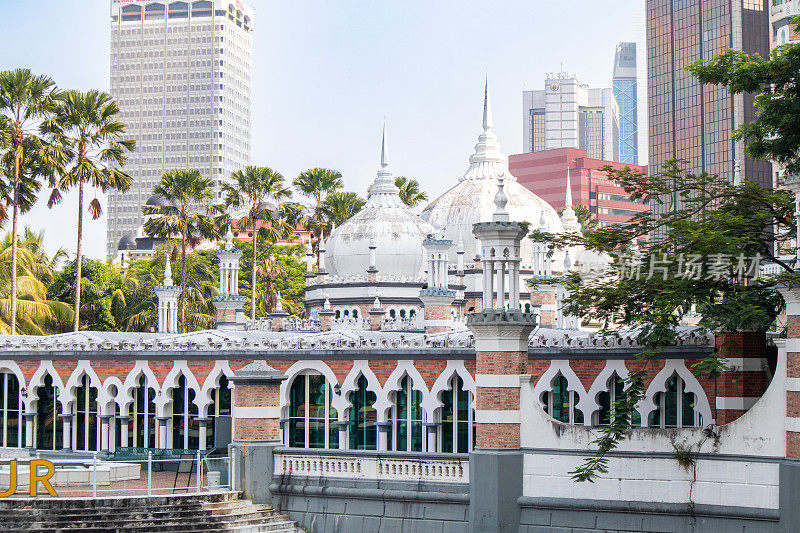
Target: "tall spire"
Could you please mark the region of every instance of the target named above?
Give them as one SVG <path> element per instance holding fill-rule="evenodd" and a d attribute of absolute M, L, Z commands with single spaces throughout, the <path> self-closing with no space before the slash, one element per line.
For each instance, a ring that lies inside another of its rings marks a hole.
<path fill-rule="evenodd" d="M 567 168 L 566 192 L 565 199 L 565 207 L 572 208 L 573 204 L 572 202 L 571 181 L 570 174 L 570 170 L 571 169 Z"/>
<path fill-rule="evenodd" d="M 561 217 L 562 224 L 566 232 L 580 232 L 581 226 L 574 211 L 573 206 L 571 187 L 570 171 L 568 166 L 567 171 L 566 187 L 565 200 L 565 207 Z"/>
<path fill-rule="evenodd" d="M 164 272 L 163 286 L 173 286 L 172 273 L 170 259 L 169 254 L 167 254 Z"/>
<path fill-rule="evenodd" d="M 386 118 L 384 118 L 384 122 L 382 135 L 381 152 L 381 168 L 385 168 L 388 167 L 388 148 L 386 140 Z"/>
<path fill-rule="evenodd" d="M 488 84 L 488 69 L 486 70 L 485 83 L 484 108 L 483 111 L 483 128 L 486 133 L 493 127 L 493 121 L 491 109 L 491 103 Z"/>

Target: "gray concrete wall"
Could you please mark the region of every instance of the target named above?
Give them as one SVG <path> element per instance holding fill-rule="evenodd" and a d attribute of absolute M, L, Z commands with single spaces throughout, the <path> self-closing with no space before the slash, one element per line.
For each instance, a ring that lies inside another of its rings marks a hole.
<path fill-rule="evenodd" d="M 276 477 L 270 488 L 273 495 L 272 505 L 286 513 L 309 533 L 360 533 L 365 532 L 398 533 L 412 531 L 416 533 L 465 533 L 468 528 L 469 488 L 468 484 L 438 483 L 422 483 L 387 481 L 308 478 L 304 476 L 286 476 L 281 479 Z"/>

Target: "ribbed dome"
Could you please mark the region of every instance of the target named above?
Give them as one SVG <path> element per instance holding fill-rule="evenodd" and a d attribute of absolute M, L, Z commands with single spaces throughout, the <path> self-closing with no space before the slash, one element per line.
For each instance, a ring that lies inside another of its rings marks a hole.
<path fill-rule="evenodd" d="M 119 240 L 117 248 L 119 250 L 135 250 L 137 247 L 135 236 L 132 234 L 125 235 Z"/>
<path fill-rule="evenodd" d="M 531 230 L 539 228 L 552 233 L 559 233 L 564 230 L 556 210 L 542 199 L 519 183 L 509 172 L 507 158 L 501 151 L 497 138 L 492 131 L 492 120 L 489 94 L 487 85 L 484 104 L 483 132 L 479 135 L 474 154 L 469 159 L 470 165 L 467 171 L 457 184 L 427 206 L 421 214 L 422 218 L 443 232 L 445 238 L 458 242 L 463 239 L 466 259 L 475 257 L 476 243 L 472 231 L 474 223 L 491 221 L 496 207 L 494 200 L 498 190 L 499 177 L 504 179 L 504 191 L 508 200 L 506 207 L 511 221 L 530 223 Z M 523 265 L 530 265 L 533 260 L 533 242 L 527 238 L 522 241 L 521 253 Z"/>
<path fill-rule="evenodd" d="M 150 196 L 144 205 L 164 207 L 169 205 L 165 198 L 158 194 L 155 194 Z"/>
<path fill-rule="evenodd" d="M 424 251 L 422 242 L 427 235 L 434 233 L 434 228 L 415 214 L 402 202 L 388 166 L 385 132 L 382 144 L 381 168 L 374 183 L 370 188 L 366 204 L 360 211 L 341 226 L 335 229 L 326 241 L 326 266 L 330 274 L 337 276 L 365 276 L 370 264 L 370 244 L 376 245 L 376 267 L 380 276 L 417 277 L 424 273 Z"/>

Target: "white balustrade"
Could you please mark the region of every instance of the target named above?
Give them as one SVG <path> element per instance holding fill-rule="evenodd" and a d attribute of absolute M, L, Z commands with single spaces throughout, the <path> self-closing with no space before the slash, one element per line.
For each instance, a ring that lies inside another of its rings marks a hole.
<path fill-rule="evenodd" d="M 372 455 L 354 456 L 307 453 L 302 454 L 277 452 L 275 456 L 275 474 L 282 475 L 390 480 L 448 482 L 465 483 L 469 481 L 469 459 L 430 458 L 422 456 L 418 458 L 400 457 L 395 458 Z"/>

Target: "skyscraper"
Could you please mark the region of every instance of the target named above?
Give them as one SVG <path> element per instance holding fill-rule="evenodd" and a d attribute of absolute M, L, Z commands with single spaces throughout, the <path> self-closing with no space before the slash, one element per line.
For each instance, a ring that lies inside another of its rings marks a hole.
<path fill-rule="evenodd" d="M 612 82 L 613 90 L 619 109 L 619 161 L 623 163 L 638 164 L 638 117 L 637 54 L 635 42 L 624 42 L 618 44 L 615 52 L 613 76 Z"/>
<path fill-rule="evenodd" d="M 619 156 L 619 128 L 618 107 L 611 88 L 592 88 L 580 83 L 576 77 L 562 72 L 558 74 L 550 74 L 546 77 L 544 90 L 523 91 L 523 119 L 524 151 L 529 152 L 559 148 L 577 148 L 585 150 L 590 158 L 617 161 Z"/>
<path fill-rule="evenodd" d="M 702 85 L 682 67 L 697 59 L 709 60 L 727 48 L 760 54 L 766 57 L 769 51 L 768 0 L 704 0 L 698 1 L 646 0 L 649 127 L 649 169 L 656 173 L 668 159 L 683 159 L 688 161 L 688 169 L 693 172 L 709 172 L 733 181 L 734 161 L 741 161 L 742 177 L 772 186 L 771 163 L 764 161 L 757 161 L 745 155 L 743 143 L 733 141 L 732 130 L 753 119 L 755 115 L 753 95 L 730 95 L 726 87 Z M 668 208 L 662 205 L 652 207 L 658 211 Z"/>
<path fill-rule="evenodd" d="M 250 99 L 253 9 L 241 0 L 209 0 L 161 2 L 144 2 L 140 0 L 111 0 L 111 93 L 121 108 L 121 120 L 127 124 L 127 135 L 137 142 L 136 150 L 130 156 L 125 169 L 133 178 L 133 187 L 126 193 L 112 192 L 109 197 L 107 239 L 107 255 L 114 256 L 120 239 L 135 232 L 143 221 L 142 206 L 152 194 L 153 187 L 165 170 L 198 168 L 204 176 L 212 178 L 217 187 L 235 171 L 247 166 L 250 156 Z"/>

